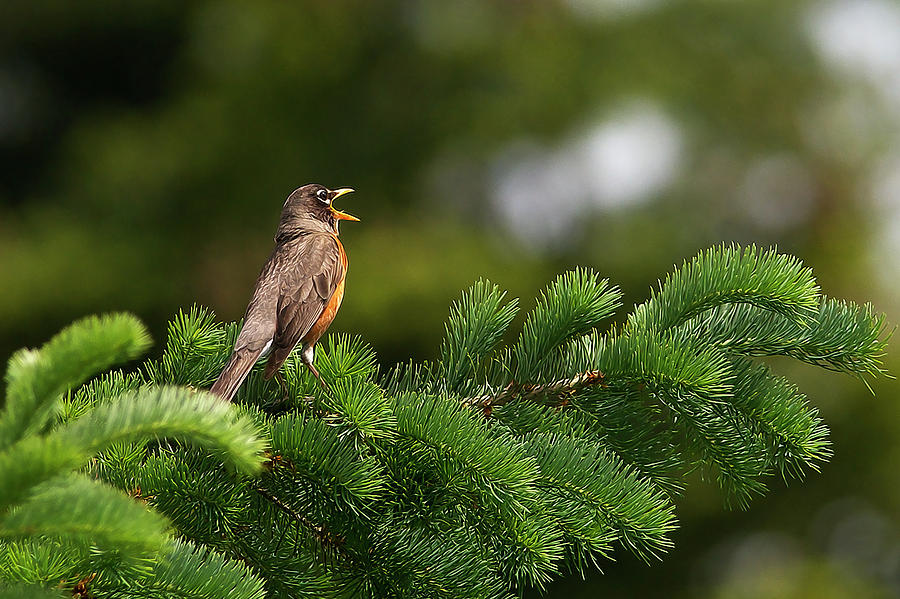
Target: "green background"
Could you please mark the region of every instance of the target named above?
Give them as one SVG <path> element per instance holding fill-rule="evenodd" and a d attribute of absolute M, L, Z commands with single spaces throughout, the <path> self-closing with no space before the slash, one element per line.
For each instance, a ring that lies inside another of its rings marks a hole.
<path fill-rule="evenodd" d="M 449 302 L 477 277 L 488 277 L 531 305 L 535 293 L 558 272 L 575 265 L 591 266 L 624 288 L 627 306 L 646 297 L 649 286 L 683 260 L 719 241 L 776 245 L 812 265 L 826 294 L 874 304 L 898 323 L 900 206 L 900 4 L 886 0 L 780 1 L 606 0 L 475 0 L 244 2 L 6 0 L 0 7 L 0 353 L 39 343 L 74 318 L 93 311 L 130 310 L 143 318 L 161 341 L 169 316 L 196 301 L 229 320 L 241 317 L 252 283 L 270 248 L 281 204 L 292 189 L 308 182 L 357 188 L 340 206 L 363 220 L 341 228 L 351 262 L 344 306 L 332 329 L 358 333 L 374 345 L 383 363 L 434 356 Z M 874 398 L 860 381 L 776 361 L 775 367 L 798 381 L 832 426 L 836 456 L 821 474 L 787 488 L 778 482 L 746 512 L 726 511 L 714 486 L 695 479 L 678 502 L 682 527 L 665 562 L 647 567 L 623 554 L 587 580 L 560 580 L 547 594 L 560 597 L 900 597 L 900 507 L 897 382 L 886 378 L 873 382 Z M 892 349 L 886 365 L 897 374 L 897 349 Z"/>

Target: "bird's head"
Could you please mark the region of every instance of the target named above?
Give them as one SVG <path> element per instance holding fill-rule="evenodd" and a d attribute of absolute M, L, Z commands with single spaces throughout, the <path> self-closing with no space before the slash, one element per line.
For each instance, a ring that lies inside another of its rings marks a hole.
<path fill-rule="evenodd" d="M 348 188 L 332 190 L 317 184 L 308 184 L 293 191 L 285 202 L 282 212 L 279 228 L 279 234 L 306 231 L 320 231 L 338 233 L 338 224 L 340 220 L 359 221 L 356 217 L 335 209 L 332 203 L 338 198 L 355 190 Z"/>

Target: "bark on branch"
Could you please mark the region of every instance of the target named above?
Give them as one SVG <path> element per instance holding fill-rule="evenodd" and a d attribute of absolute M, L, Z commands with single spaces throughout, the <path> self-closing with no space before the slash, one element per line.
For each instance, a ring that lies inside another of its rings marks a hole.
<path fill-rule="evenodd" d="M 573 377 L 559 380 L 544 384 L 520 384 L 513 381 L 496 393 L 465 398 L 461 401 L 466 405 L 481 408 L 488 416 L 493 408 L 503 405 L 515 399 L 534 401 L 544 398 L 553 397 L 559 398 L 556 405 L 564 405 L 572 395 L 582 388 L 599 384 L 604 384 L 604 376 L 602 372 L 594 370 L 581 373 Z"/>

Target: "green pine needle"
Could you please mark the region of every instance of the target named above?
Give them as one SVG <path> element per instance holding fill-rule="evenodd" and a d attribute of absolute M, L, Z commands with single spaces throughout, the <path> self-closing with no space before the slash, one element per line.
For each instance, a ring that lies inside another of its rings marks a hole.
<path fill-rule="evenodd" d="M 136 596 L 157 597 L 167 595 L 187 599 L 218 599 L 226 597 L 230 599 L 262 599 L 266 596 L 263 580 L 256 576 L 250 568 L 239 562 L 227 559 L 222 555 L 205 547 L 199 547 L 187 542 L 175 540 L 159 560 L 148 578 L 140 581 Z"/>
<path fill-rule="evenodd" d="M 62 599 L 66 596 L 61 589 L 48 588 L 35 584 L 0 583 L 0 599 Z"/>
<path fill-rule="evenodd" d="M 407 398 L 398 398 L 395 409 L 399 434 L 417 441 L 418 451 L 436 454 L 461 467 L 464 478 L 451 482 L 480 489 L 484 495 L 500 503 L 507 502 L 516 509 L 521 509 L 521 494 L 531 495 L 534 491 L 538 465 L 514 441 L 490 429 L 470 411 L 456 402 L 441 398 Z"/>
<path fill-rule="evenodd" d="M 819 304 L 819 290 L 811 271 L 796 258 L 778 252 L 774 249 L 765 250 L 752 246 L 745 248 L 723 245 L 705 251 L 667 277 L 658 290 L 652 292 L 650 300 L 638 306 L 628 320 L 627 331 L 665 331 L 715 307 L 728 304 L 748 304 L 777 313 L 800 324 L 809 322 L 814 316 Z"/>
<path fill-rule="evenodd" d="M 144 326 L 133 316 L 128 314 L 110 314 L 105 316 L 85 318 L 69 326 L 38 350 L 23 349 L 16 353 L 9 362 L 6 378 L 7 393 L 5 406 L 0 416 L 0 449 L 6 448 L 27 434 L 40 431 L 59 409 L 61 396 L 66 390 L 114 364 L 130 360 L 144 352 L 151 342 Z"/>
<path fill-rule="evenodd" d="M 476 377 L 482 359 L 490 353 L 501 339 L 518 312 L 518 299 L 513 299 L 504 303 L 506 292 L 488 281 L 479 280 L 470 288 L 451 306 L 449 319 L 445 327 L 445 336 L 441 346 L 442 381 L 448 390 L 457 390 L 465 381 Z"/>
<path fill-rule="evenodd" d="M 212 311 L 193 305 L 188 312 L 179 311 L 168 325 L 166 346 L 163 354 L 158 362 L 150 362 L 145 366 L 149 379 L 158 384 L 171 384 L 207 386 L 213 382 L 226 361 L 234 340 L 229 338 L 228 331 L 223 327 L 215 322 L 215 315 Z M 218 360 L 209 360 L 210 355 L 216 356 Z"/>
<path fill-rule="evenodd" d="M 100 405 L 86 417 L 74 421 L 58 429 L 52 434 L 59 436 L 67 443 L 92 453 L 101 451 L 113 443 L 161 438 L 176 439 L 214 451 L 224 462 L 240 472 L 251 474 L 259 471 L 263 460 L 264 443 L 258 436 L 257 426 L 249 418 L 237 414 L 231 405 L 223 402 L 217 396 L 175 387 L 158 387 L 123 395 L 116 401 Z"/>
<path fill-rule="evenodd" d="M 730 305 L 718 307 L 689 321 L 683 325 L 686 334 L 701 338 L 728 351 L 747 356 L 766 356 L 783 355 L 829 369 L 859 375 L 877 375 L 883 373 L 882 363 L 887 339 L 884 315 L 876 313 L 871 305 L 858 306 L 839 300 L 827 299 L 818 306 L 817 312 L 810 321 L 799 323 L 783 316 L 748 305 Z"/>
<path fill-rule="evenodd" d="M 621 291 L 616 287 L 611 287 L 607 279 L 601 279 L 592 270 L 579 268 L 559 276 L 539 297 L 537 304 L 524 323 L 522 332 L 514 349 L 516 364 L 515 380 L 522 382 L 532 382 L 540 379 L 544 371 L 544 361 L 569 338 L 582 334 L 597 327 L 621 305 Z"/>
<path fill-rule="evenodd" d="M 347 509 L 357 513 L 366 513 L 368 505 L 380 499 L 386 486 L 382 471 L 374 457 L 365 457 L 348 439 L 342 437 L 338 428 L 329 426 L 321 420 L 290 415 L 277 419 L 271 427 L 272 450 L 276 465 L 271 476 L 285 476 L 295 479 L 301 479 L 317 487 L 321 495 L 340 502 L 341 509 Z M 286 460 L 282 466 L 278 466 L 278 460 Z"/>
<path fill-rule="evenodd" d="M 0 538 L 20 539 L 39 534 L 70 539 L 83 539 L 102 546 L 135 552 L 138 556 L 151 554 L 159 550 L 167 539 L 167 523 L 164 518 L 132 499 L 112 488 L 81 476 L 74 476 L 61 480 L 52 480 L 36 488 L 30 496 L 0 520 Z"/>
<path fill-rule="evenodd" d="M 556 517 L 561 520 L 571 542 L 586 553 L 577 559 L 594 561 L 599 556 L 604 556 L 611 541 L 618 540 L 643 559 L 657 557 L 673 545 L 668 536 L 675 528 L 674 508 L 667 496 L 646 479 L 642 479 L 599 445 L 582 438 L 541 434 L 534 434 L 526 436 L 525 445 L 528 452 L 537 459 L 540 470 L 539 485 L 551 499 L 550 506 Z"/>
<path fill-rule="evenodd" d="M 89 548 L 82 543 L 67 542 L 34 535 L 22 540 L 12 541 L 4 540 L 0 542 L 0 580 L 19 583 L 40 584 L 51 581 L 55 584 L 76 576 L 79 569 L 83 569 L 89 557 Z"/>

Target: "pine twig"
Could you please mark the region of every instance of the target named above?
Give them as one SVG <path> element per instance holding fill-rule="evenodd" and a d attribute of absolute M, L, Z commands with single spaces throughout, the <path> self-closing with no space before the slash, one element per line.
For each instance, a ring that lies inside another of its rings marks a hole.
<path fill-rule="evenodd" d="M 345 540 L 330 533 L 323 525 L 317 525 L 301 515 L 279 498 L 264 488 L 256 487 L 256 492 L 286 514 L 293 520 L 311 532 L 312 535 L 321 542 L 323 546 L 329 546 L 340 549 Z"/>
<path fill-rule="evenodd" d="M 463 404 L 480 408 L 488 415 L 493 408 L 503 405 L 515 399 L 522 399 L 528 401 L 537 401 L 540 397 L 551 396 L 562 397 L 558 405 L 565 405 L 569 397 L 584 387 L 604 383 L 604 374 L 597 370 L 580 373 L 573 377 L 558 380 L 544 384 L 522 384 L 511 382 L 499 392 L 464 398 L 461 400 Z"/>

